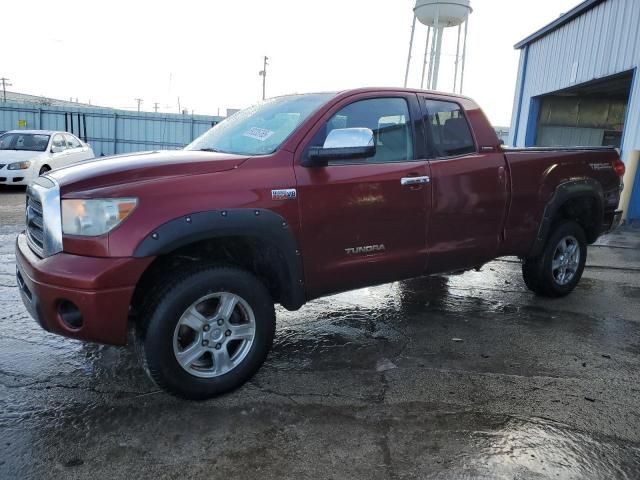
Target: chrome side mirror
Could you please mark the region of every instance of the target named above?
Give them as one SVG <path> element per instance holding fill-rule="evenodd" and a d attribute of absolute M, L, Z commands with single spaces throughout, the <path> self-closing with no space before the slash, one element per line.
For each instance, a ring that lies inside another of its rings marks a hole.
<path fill-rule="evenodd" d="M 304 166 L 310 167 L 325 166 L 332 160 L 336 161 L 371 157 L 375 155 L 376 149 L 373 132 L 370 128 L 344 128 L 342 129 L 334 129 L 328 134 L 323 147 L 313 147 L 309 149 L 307 158 L 303 163 Z"/>

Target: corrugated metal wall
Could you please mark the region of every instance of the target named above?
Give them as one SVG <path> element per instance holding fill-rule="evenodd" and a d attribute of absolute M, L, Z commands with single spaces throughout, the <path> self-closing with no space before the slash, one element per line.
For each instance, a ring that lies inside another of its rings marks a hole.
<path fill-rule="evenodd" d="M 604 134 L 604 130 L 600 129 L 552 126 L 541 126 L 538 131 L 537 142 L 537 146 L 547 147 L 571 145 L 602 145 Z"/>
<path fill-rule="evenodd" d="M 24 103 L 0 102 L 0 132 L 17 129 L 43 129 L 69 131 L 84 139 L 84 125 L 86 125 L 86 140 L 93 148 L 96 156 L 152 150 L 180 149 L 224 118 L 215 116 L 170 114 L 127 111 L 95 108 L 42 106 Z"/>
<path fill-rule="evenodd" d="M 526 46 L 522 50 L 515 98 L 511 132 L 511 143 L 515 146 L 526 146 L 528 124 L 537 121 L 535 111 L 530 112 L 533 97 L 543 95 L 597 79 L 636 69 L 640 64 L 640 0 L 607 0 L 567 24 Z M 623 138 L 622 155 L 625 160 L 631 150 L 640 150 L 640 82 L 636 71 L 634 78 Z M 634 219 L 640 219 L 640 181 L 636 180 L 630 215 Z"/>

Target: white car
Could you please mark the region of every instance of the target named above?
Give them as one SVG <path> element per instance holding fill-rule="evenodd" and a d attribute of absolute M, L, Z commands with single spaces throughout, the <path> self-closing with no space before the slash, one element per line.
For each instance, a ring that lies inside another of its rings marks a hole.
<path fill-rule="evenodd" d="M 62 167 L 77 162 L 94 158 L 94 153 L 91 147 L 73 135 L 66 132 L 39 130 L 13 130 L 0 135 L 0 185 L 27 185 L 34 179 L 50 170 Z"/>

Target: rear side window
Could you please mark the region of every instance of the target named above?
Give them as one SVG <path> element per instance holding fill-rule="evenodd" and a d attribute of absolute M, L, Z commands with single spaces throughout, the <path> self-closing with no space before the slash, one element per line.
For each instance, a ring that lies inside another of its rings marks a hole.
<path fill-rule="evenodd" d="M 467 120 L 458 104 L 449 102 L 425 99 L 427 114 L 425 121 L 427 128 L 431 131 L 432 147 L 437 157 L 447 157 L 463 155 L 475 152 L 476 149 L 472 134 Z"/>
<path fill-rule="evenodd" d="M 357 101 L 343 108 L 330 119 L 323 130 L 314 139 L 313 144 L 321 146 L 329 132 L 334 129 L 364 127 L 373 130 L 376 147 L 376 155 L 363 160 L 369 163 L 380 163 L 408 161 L 414 159 L 412 128 L 407 101 L 403 98 L 376 98 Z"/>

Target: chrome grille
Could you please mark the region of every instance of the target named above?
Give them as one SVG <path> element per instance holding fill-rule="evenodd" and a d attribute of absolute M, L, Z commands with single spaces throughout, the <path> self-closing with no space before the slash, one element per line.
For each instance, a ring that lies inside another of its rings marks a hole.
<path fill-rule="evenodd" d="M 54 179 L 41 176 L 28 186 L 26 194 L 26 233 L 28 244 L 33 251 L 40 257 L 47 257 L 62 251 L 62 231 L 61 220 L 60 189 Z"/>
<path fill-rule="evenodd" d="M 28 242 L 34 252 L 42 257 L 44 252 L 44 240 L 43 217 L 43 213 L 42 204 L 35 191 L 29 188 L 27 192 L 26 209 L 26 229 Z"/>

